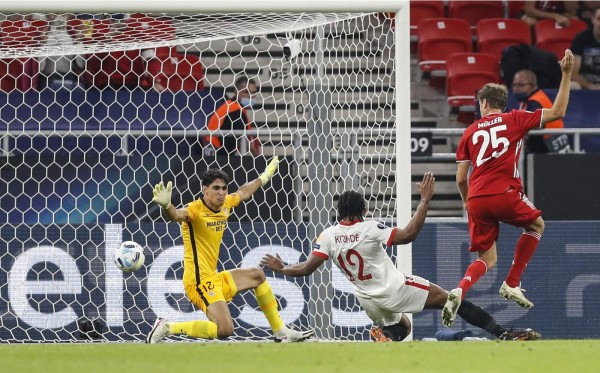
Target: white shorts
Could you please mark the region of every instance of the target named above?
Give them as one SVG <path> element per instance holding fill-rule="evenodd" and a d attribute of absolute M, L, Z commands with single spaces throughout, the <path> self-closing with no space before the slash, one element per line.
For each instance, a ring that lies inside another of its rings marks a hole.
<path fill-rule="evenodd" d="M 400 321 L 403 313 L 417 313 L 423 310 L 427 298 L 429 293 L 430 283 L 429 281 L 418 276 L 411 276 L 405 275 L 405 283 L 395 292 L 386 297 L 374 298 L 364 298 L 357 296 L 358 301 L 365 310 L 367 315 L 376 325 L 383 326 L 388 326 L 396 324 Z"/>

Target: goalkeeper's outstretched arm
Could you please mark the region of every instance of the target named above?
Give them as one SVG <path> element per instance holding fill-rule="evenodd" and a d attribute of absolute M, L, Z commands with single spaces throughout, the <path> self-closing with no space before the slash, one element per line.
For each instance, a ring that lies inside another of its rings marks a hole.
<path fill-rule="evenodd" d="M 235 193 L 239 195 L 241 201 L 245 201 L 251 198 L 252 194 L 256 192 L 259 188 L 267 184 L 273 176 L 277 170 L 279 162 L 278 156 L 275 156 L 268 165 L 263 173 L 259 177 L 254 180 L 247 183 L 241 186 Z"/>
<path fill-rule="evenodd" d="M 156 203 L 162 207 L 168 220 L 173 221 L 189 221 L 189 216 L 187 210 L 183 209 L 176 209 L 171 203 L 172 187 L 172 183 L 170 180 L 165 187 L 162 181 L 154 187 L 153 195 L 154 196 L 152 201 Z"/>

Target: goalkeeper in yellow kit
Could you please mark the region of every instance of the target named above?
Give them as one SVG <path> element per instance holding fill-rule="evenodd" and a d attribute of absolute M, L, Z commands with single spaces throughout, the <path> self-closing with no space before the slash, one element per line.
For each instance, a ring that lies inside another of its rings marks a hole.
<path fill-rule="evenodd" d="M 278 305 L 263 270 L 259 268 L 242 268 L 217 272 L 217 263 L 222 239 L 229 215 L 240 202 L 248 200 L 259 188 L 267 184 L 277 169 L 279 161 L 276 156 L 258 178 L 243 185 L 234 193 L 228 194 L 229 177 L 224 171 L 212 169 L 205 173 L 202 180 L 202 198 L 192 202 L 183 208 L 177 209 L 171 204 L 172 182 L 168 182 L 166 186 L 161 182 L 155 186 L 153 201 L 163 207 L 167 220 L 181 222 L 184 247 L 184 271 L 183 280 L 185 292 L 192 303 L 199 307 L 208 317 L 209 321 L 171 322 L 158 318 L 146 339 L 146 343 L 155 343 L 172 334 L 208 339 L 230 337 L 233 333 L 233 321 L 227 303 L 239 292 L 254 289 L 258 303 L 272 329 L 277 342 L 299 342 L 309 338 L 314 334 L 313 330 L 301 332 L 290 329 L 283 323 L 278 311 Z"/>

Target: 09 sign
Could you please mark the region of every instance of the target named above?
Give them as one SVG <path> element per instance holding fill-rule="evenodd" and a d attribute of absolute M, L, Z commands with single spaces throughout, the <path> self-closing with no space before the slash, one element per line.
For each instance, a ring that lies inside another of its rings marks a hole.
<path fill-rule="evenodd" d="M 432 156 L 432 133 L 416 133 L 412 132 L 411 135 L 411 156 Z"/>

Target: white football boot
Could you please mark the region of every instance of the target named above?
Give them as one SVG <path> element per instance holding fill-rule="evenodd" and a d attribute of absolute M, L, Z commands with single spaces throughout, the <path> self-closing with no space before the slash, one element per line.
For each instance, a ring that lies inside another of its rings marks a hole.
<path fill-rule="evenodd" d="M 523 295 L 522 291 L 519 286 L 513 288 L 507 285 L 505 281 L 504 281 L 499 291 L 499 294 L 506 299 L 515 301 L 519 305 L 525 308 L 532 308 L 534 304 Z"/>
<path fill-rule="evenodd" d="M 447 300 L 443 308 L 442 313 L 442 320 L 443 324 L 447 327 L 451 327 L 454 321 L 459 308 L 462 301 L 462 288 L 455 288 L 449 292 Z"/>
<path fill-rule="evenodd" d="M 145 343 L 152 343 L 150 344 L 159 343 L 163 339 L 171 335 L 169 327 L 167 321 L 159 317 L 155 322 L 152 329 L 146 338 Z"/>
<path fill-rule="evenodd" d="M 275 342 L 280 343 L 286 343 L 301 342 L 310 338 L 316 333 L 313 329 L 309 329 L 305 331 L 298 331 L 291 329 L 287 327 L 282 328 L 282 329 L 275 333 L 275 339 L 274 337 Z"/>

